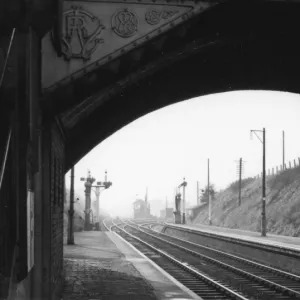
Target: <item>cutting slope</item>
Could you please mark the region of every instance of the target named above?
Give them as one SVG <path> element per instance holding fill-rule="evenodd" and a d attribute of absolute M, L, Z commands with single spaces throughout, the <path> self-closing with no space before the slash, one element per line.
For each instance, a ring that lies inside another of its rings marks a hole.
<path fill-rule="evenodd" d="M 268 176 L 266 179 L 266 191 L 267 197 L 266 202 L 267 224 L 268 232 L 285 235 L 294 236 L 300 236 L 300 166 L 295 168 L 286 170 L 275 176 Z M 232 184 L 226 189 L 218 193 L 212 204 L 212 219 L 213 225 L 255 231 L 260 231 L 261 211 L 262 179 L 249 178 L 243 180 L 242 191 L 242 204 L 238 207 L 238 182 Z M 193 223 L 197 223 L 208 224 L 208 206 L 205 206 L 199 213 Z"/>

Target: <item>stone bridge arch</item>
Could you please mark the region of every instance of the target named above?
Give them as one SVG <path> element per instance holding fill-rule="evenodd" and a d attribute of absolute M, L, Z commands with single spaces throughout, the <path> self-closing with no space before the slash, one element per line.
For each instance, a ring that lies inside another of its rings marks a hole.
<path fill-rule="evenodd" d="M 152 111 L 174 103 L 198 96 L 227 91 L 252 89 L 257 90 L 275 90 L 299 93 L 300 59 L 298 54 L 300 50 L 298 20 L 300 9 L 299 3 L 267 1 L 261 1 L 240 4 L 234 2 L 213 3 L 196 16 L 161 34 L 137 48 L 125 53 L 77 79 L 73 78 L 70 82 L 46 91 L 44 99 L 45 108 L 53 113 L 59 121 L 66 135 L 66 168 L 68 169 L 100 142 L 117 130 L 139 117 Z"/>

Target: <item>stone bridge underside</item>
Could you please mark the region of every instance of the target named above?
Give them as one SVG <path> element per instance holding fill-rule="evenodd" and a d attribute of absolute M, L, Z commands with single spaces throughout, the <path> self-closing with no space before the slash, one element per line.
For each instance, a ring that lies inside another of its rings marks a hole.
<path fill-rule="evenodd" d="M 80 1 L 64 1 L 61 40 L 60 47 L 54 47 L 52 31 L 44 36 L 42 43 L 42 69 L 43 105 L 49 115 L 55 115 L 60 122 L 66 135 L 66 165 L 68 169 L 100 142 L 117 130 L 140 116 L 167 105 L 193 97 L 212 93 L 244 89 L 257 89 L 299 92 L 300 60 L 299 49 L 300 29 L 299 25 L 300 3 L 288 1 L 242 1 L 222 1 L 154 1 Z"/>

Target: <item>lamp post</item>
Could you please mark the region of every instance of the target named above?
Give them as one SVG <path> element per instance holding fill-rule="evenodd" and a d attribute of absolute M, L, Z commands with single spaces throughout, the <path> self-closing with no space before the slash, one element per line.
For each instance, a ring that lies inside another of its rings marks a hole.
<path fill-rule="evenodd" d="M 261 223 L 261 234 L 264 238 L 266 235 L 266 211 L 266 193 L 265 174 L 265 128 L 262 129 L 264 130 L 253 130 L 249 131 L 252 133 L 253 132 L 262 143 L 263 145 L 263 163 L 262 182 L 262 207 L 261 218 L 262 216 Z M 257 134 L 257 132 L 262 132 L 263 136 L 263 137 L 262 141 L 261 139 Z"/>
<path fill-rule="evenodd" d="M 80 200 L 79 199 L 78 197 L 76 201 L 74 201 L 74 165 L 71 170 L 71 175 L 70 197 L 70 208 L 68 212 L 69 217 L 68 228 L 68 233 L 67 244 L 69 245 L 73 245 L 74 243 L 74 211 L 75 213 L 74 207 L 74 203 L 75 203 Z"/>

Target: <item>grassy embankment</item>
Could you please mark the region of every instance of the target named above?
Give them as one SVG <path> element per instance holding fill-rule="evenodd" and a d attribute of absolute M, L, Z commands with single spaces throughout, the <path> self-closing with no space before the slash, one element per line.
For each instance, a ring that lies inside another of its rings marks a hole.
<path fill-rule="evenodd" d="M 267 227 L 268 232 L 276 234 L 287 235 L 296 237 L 300 236 L 300 166 L 295 168 L 286 170 L 275 176 L 267 176 L 266 181 L 266 193 L 267 197 L 266 201 Z M 212 203 L 212 219 L 213 225 L 218 226 L 254 231 L 260 231 L 262 182 L 261 178 L 257 179 L 253 178 L 249 178 L 242 181 L 242 204 L 238 207 L 238 182 L 233 183 L 226 189 L 217 193 L 215 199 Z M 208 224 L 208 206 L 205 206 L 199 213 L 193 223 L 197 223 Z"/>

